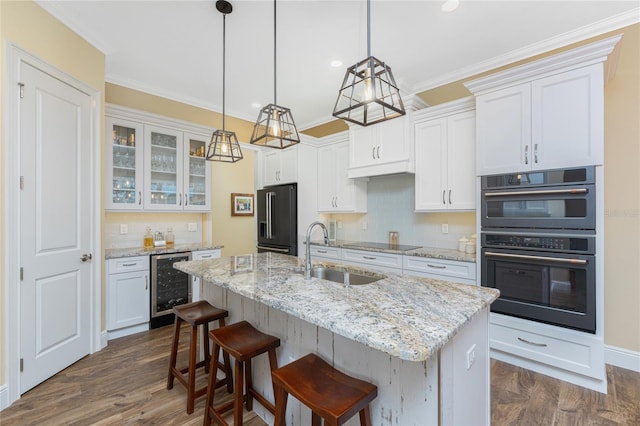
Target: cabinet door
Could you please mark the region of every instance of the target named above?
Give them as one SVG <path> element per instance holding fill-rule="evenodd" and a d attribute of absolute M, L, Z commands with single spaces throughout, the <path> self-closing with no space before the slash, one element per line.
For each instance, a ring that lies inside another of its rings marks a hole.
<path fill-rule="evenodd" d="M 201 250 L 192 252 L 192 260 L 203 260 L 217 258 L 221 257 L 221 249 L 214 249 L 212 250 Z M 200 279 L 194 276 L 191 276 L 191 301 L 193 302 L 198 301 L 202 299 L 202 284 Z"/>
<path fill-rule="evenodd" d="M 150 313 L 149 306 L 150 302 L 149 283 L 149 274 L 148 270 L 140 271 L 111 274 L 108 276 L 107 301 L 107 329 L 111 331 L 126 327 L 145 323 L 149 321 Z"/>
<path fill-rule="evenodd" d="M 470 111 L 453 115 L 447 119 L 447 204 L 449 209 L 460 210 L 475 210 L 475 204 L 476 187 L 475 170 L 475 111 Z"/>
<path fill-rule="evenodd" d="M 377 144 L 375 138 L 375 134 L 374 127 L 359 127 L 351 127 L 349 133 L 350 138 L 349 147 L 349 167 L 354 168 L 373 165 L 376 161 L 376 150 Z"/>
<path fill-rule="evenodd" d="M 447 208 L 446 201 L 446 176 L 447 152 L 446 148 L 447 132 L 447 118 L 443 118 L 420 123 L 415 125 L 415 159 L 416 163 L 415 182 L 415 210 L 443 210 Z"/>
<path fill-rule="evenodd" d="M 273 185 L 279 183 L 280 165 L 280 155 L 279 151 L 270 150 L 268 151 L 263 151 L 263 181 L 264 185 Z"/>
<path fill-rule="evenodd" d="M 334 161 L 333 166 L 335 205 L 335 210 L 349 212 L 358 210 L 360 206 L 356 207 L 356 181 L 347 177 L 348 169 L 348 165 L 349 147 L 347 143 L 343 143 L 334 147 Z"/>
<path fill-rule="evenodd" d="M 184 150 L 183 154 L 184 160 L 183 168 L 185 172 L 183 189 L 184 199 L 184 210 L 195 211 L 209 211 L 211 206 L 210 198 L 210 189 L 211 173 L 210 162 L 205 160 L 207 144 L 207 138 L 204 136 L 184 133 Z"/>
<path fill-rule="evenodd" d="M 318 164 L 317 181 L 318 211 L 323 212 L 330 212 L 335 210 L 336 168 L 335 162 L 336 158 L 336 153 L 333 145 L 318 149 Z"/>
<path fill-rule="evenodd" d="M 183 185 L 183 133 L 165 128 L 150 126 L 145 126 L 145 182 L 145 209 L 152 210 L 182 210 L 184 202 Z"/>
<path fill-rule="evenodd" d="M 591 66 L 555 75 L 532 82 L 532 144 L 533 150 L 532 169 L 544 169 L 603 164 L 604 151 L 602 118 L 603 114 L 603 85 L 602 64 L 596 64 Z"/>
<path fill-rule="evenodd" d="M 410 158 L 409 141 L 407 138 L 405 126 L 407 119 L 406 117 L 399 117 L 388 121 L 377 124 L 375 128 L 377 133 L 376 138 L 376 160 L 380 163 L 389 163 L 408 160 Z"/>
<path fill-rule="evenodd" d="M 524 171 L 531 168 L 531 97 L 530 82 L 481 95 L 476 98 L 477 147 L 478 151 L 476 169 L 477 175 L 487 175 L 499 173 Z"/>
<path fill-rule="evenodd" d="M 297 152 L 298 148 L 295 146 L 280 151 L 280 164 L 279 183 L 283 184 L 288 183 L 293 183 L 297 182 L 298 170 L 298 159 Z"/>
<path fill-rule="evenodd" d="M 113 210 L 141 210 L 143 206 L 143 139 L 143 125 L 139 123 L 107 117 L 106 122 L 107 133 L 106 138 L 107 144 L 106 153 L 106 209 Z"/>

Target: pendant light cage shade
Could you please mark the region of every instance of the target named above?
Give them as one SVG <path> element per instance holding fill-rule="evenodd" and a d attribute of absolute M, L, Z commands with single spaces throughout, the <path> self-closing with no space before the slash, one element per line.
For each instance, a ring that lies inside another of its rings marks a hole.
<path fill-rule="evenodd" d="M 222 130 L 216 130 L 213 134 L 207 149 L 206 160 L 234 163 L 244 158 L 243 157 L 240 146 L 235 133 L 230 131 Z"/>
<path fill-rule="evenodd" d="M 374 57 L 370 56 L 347 69 L 333 112 L 333 116 L 359 125 L 366 126 L 398 117 L 406 114 L 402 100 L 390 67 L 383 62 Z"/>
<path fill-rule="evenodd" d="M 261 110 L 254 127 L 251 142 L 252 144 L 280 149 L 284 149 L 299 143 L 300 141 L 299 135 L 292 116 L 290 109 L 273 104 L 269 104 Z"/>

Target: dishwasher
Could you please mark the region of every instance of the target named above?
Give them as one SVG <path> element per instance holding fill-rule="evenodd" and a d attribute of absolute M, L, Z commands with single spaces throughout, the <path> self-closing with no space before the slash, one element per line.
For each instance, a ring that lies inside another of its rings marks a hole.
<path fill-rule="evenodd" d="M 191 260 L 191 252 L 176 253 L 155 255 L 151 255 L 151 275 L 150 328 L 157 328 L 174 323 L 174 315 L 171 309 L 175 306 L 191 302 L 192 296 L 191 292 L 190 275 L 178 270 L 173 267 L 174 263 Z"/>

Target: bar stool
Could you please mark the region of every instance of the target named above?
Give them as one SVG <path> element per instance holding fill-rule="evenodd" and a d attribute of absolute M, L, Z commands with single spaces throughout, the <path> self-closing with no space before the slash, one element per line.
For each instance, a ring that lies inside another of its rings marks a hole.
<path fill-rule="evenodd" d="M 271 372 L 277 368 L 277 361 L 275 349 L 280 346 L 280 339 L 276 337 L 260 332 L 245 320 L 222 328 L 212 330 L 209 335 L 214 344 L 209 376 L 209 386 L 205 408 L 204 425 L 209 425 L 213 416 L 223 425 L 228 425 L 221 415 L 232 408 L 234 412 L 234 426 L 242 426 L 243 416 L 242 404 L 246 401 L 246 409 L 252 411 L 254 398 L 273 414 L 276 407 L 254 389 L 252 384 L 251 359 L 268 351 L 270 368 Z M 235 386 L 234 400 L 214 408 L 214 397 L 215 389 L 212 385 L 216 379 L 212 372 L 216 371 L 220 348 L 224 354 L 233 356 L 235 360 Z M 246 395 L 244 391 L 244 381 L 246 381 Z"/>
<path fill-rule="evenodd" d="M 225 326 L 225 319 L 228 315 L 228 311 L 214 307 L 205 300 L 172 307 L 175 315 L 174 335 L 169 366 L 167 385 L 168 390 L 173 389 L 174 377 L 187 388 L 187 414 L 193 413 L 195 399 L 207 393 L 207 386 L 195 390 L 196 369 L 205 366 L 205 372 L 209 373 L 210 358 L 208 334 L 210 322 L 217 321 L 220 328 Z M 182 322 L 190 324 L 190 343 L 188 368 L 176 368 L 176 363 L 179 339 Z M 228 355 L 225 355 L 224 364 L 216 367 L 216 373 L 218 368 L 225 373 L 225 377 L 215 384 L 216 388 L 226 385 L 229 393 L 233 392 L 233 387 L 231 367 Z M 196 362 L 198 326 L 202 325 L 204 330 L 204 360 Z"/>
<path fill-rule="evenodd" d="M 275 426 L 284 426 L 285 414 L 288 394 L 292 395 L 312 410 L 312 426 L 320 426 L 322 417 L 327 425 L 341 425 L 353 416 L 359 412 L 361 426 L 371 426 L 371 421 L 369 404 L 377 395 L 377 387 L 372 384 L 349 376 L 335 369 L 314 354 L 309 354 L 272 372 L 272 379 L 275 392 L 276 409 L 275 418 Z"/>

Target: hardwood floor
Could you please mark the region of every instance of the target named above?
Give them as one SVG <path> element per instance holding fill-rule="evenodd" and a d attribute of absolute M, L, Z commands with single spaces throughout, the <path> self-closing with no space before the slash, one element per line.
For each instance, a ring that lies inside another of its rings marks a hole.
<path fill-rule="evenodd" d="M 16 425 L 131 425 L 146 424 L 169 425 L 201 425 L 203 418 L 204 398 L 198 398 L 193 415 L 186 415 L 186 391 L 178 382 L 170 392 L 165 387 L 172 333 L 172 326 L 158 329 L 114 340 L 101 352 L 86 357 L 25 394 L 10 407 L 0 413 L 0 422 L 3 426 Z M 640 425 L 640 374 L 607 365 L 609 393 L 604 395 L 500 362 L 491 360 L 492 425 Z M 188 336 L 184 327 L 178 358 L 180 365 L 186 365 Z M 247 426 L 261 426 L 266 424 L 254 414 L 245 411 L 244 421 Z M 231 397 L 222 387 L 216 395 L 217 401 L 225 401 Z"/>

